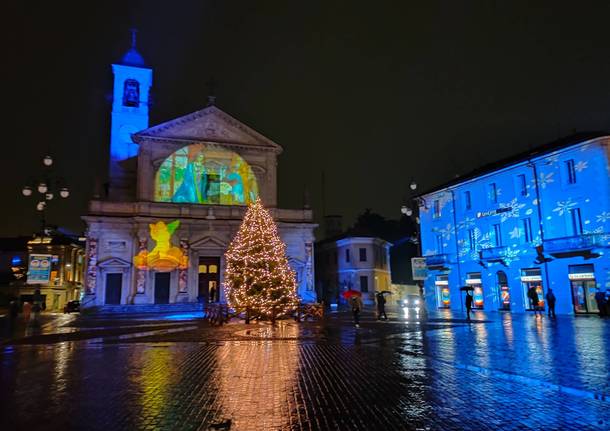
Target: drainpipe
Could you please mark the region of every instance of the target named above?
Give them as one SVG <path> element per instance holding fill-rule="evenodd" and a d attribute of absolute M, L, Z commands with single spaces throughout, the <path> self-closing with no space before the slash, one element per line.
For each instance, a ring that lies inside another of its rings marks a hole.
<path fill-rule="evenodd" d="M 534 180 L 536 193 L 537 205 L 536 204 L 539 220 L 539 225 L 541 245 L 544 245 L 544 231 L 542 214 L 541 205 L 542 205 L 541 198 L 538 181 L 537 169 L 535 163 L 528 159 L 528 163 L 531 167 L 533 171 L 534 176 Z M 548 263 L 545 258 L 545 261 L 543 262 L 545 273 L 545 282 L 548 290 L 550 286 L 548 271 Z M 543 252 L 544 254 L 544 247 Z M 544 296 L 544 289 L 543 294 Z"/>
<path fill-rule="evenodd" d="M 454 233 L 456 249 L 456 259 L 458 275 L 458 278 L 461 284 L 461 271 L 459 257 L 458 231 L 457 228 L 456 208 L 455 201 L 455 194 L 453 190 L 450 190 L 452 197 L 453 220 L 454 226 Z M 462 294 L 460 292 L 460 299 L 461 311 L 464 312 L 464 306 L 462 298 Z"/>

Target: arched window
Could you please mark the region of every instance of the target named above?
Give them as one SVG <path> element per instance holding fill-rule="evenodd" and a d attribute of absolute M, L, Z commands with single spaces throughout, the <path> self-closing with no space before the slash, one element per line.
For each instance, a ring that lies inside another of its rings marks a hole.
<path fill-rule="evenodd" d="M 139 82 L 133 79 L 128 79 L 124 81 L 123 104 L 124 106 L 133 107 L 139 107 Z"/>
<path fill-rule="evenodd" d="M 507 277 L 504 271 L 498 271 L 496 275 L 497 281 L 497 286 L 499 298 L 499 309 L 504 310 L 510 310 L 510 294 Z"/>
<path fill-rule="evenodd" d="M 165 159 L 158 170 L 155 177 L 155 189 L 154 200 L 160 202 L 190 203 L 224 205 L 246 205 L 254 201 L 258 196 L 258 188 L 256 179 L 248 163 L 236 153 L 222 148 L 212 147 L 205 144 L 192 144 L 178 150 Z"/>

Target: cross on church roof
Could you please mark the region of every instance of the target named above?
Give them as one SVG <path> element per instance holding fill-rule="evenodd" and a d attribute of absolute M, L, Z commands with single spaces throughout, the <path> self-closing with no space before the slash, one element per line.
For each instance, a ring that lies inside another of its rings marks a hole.
<path fill-rule="evenodd" d="M 130 29 L 131 35 L 131 48 L 135 49 L 136 47 L 136 43 L 137 29 L 133 28 Z"/>

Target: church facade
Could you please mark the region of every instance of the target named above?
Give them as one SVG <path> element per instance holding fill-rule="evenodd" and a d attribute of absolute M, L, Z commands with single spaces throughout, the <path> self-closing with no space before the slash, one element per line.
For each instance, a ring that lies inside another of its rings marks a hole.
<path fill-rule="evenodd" d="M 314 225 L 310 209 L 277 209 L 277 159 L 282 150 L 280 146 L 210 103 L 204 109 L 148 128 L 148 95 L 153 75 L 133 45 L 120 63 L 113 65 L 114 81 L 108 190 L 105 197 L 91 200 L 84 219 L 87 226 L 87 271 L 83 307 L 111 307 L 144 304 L 174 304 L 224 301 L 223 283 L 224 255 L 243 218 L 248 204 L 259 198 L 272 214 L 286 247 L 289 261 L 297 276 L 298 292 L 305 303 L 315 301 L 313 262 Z"/>

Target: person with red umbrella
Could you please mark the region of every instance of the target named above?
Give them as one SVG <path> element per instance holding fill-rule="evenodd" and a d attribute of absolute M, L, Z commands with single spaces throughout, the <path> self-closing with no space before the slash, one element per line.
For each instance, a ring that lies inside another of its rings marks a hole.
<path fill-rule="evenodd" d="M 354 323 L 356 328 L 359 328 L 359 315 L 363 307 L 363 303 L 361 297 L 361 292 L 353 290 L 349 290 L 343 293 L 344 298 L 346 299 L 351 307 L 353 315 Z"/>

